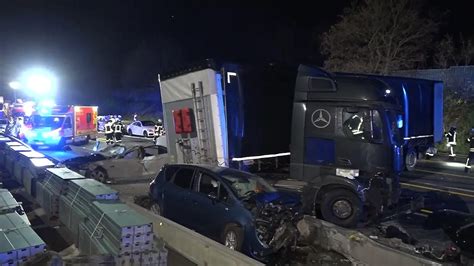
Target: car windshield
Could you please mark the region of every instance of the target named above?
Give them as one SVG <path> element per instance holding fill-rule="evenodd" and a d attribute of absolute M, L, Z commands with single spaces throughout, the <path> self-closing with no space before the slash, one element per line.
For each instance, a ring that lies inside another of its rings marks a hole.
<path fill-rule="evenodd" d="M 106 156 L 111 157 L 122 154 L 125 152 L 126 148 L 123 146 L 109 146 L 99 151 L 102 154 Z"/>
<path fill-rule="evenodd" d="M 50 127 L 54 129 L 61 127 L 65 118 L 66 117 L 54 116 L 40 116 L 38 115 L 33 117 L 33 125 L 35 128 L 46 127 Z"/>
<path fill-rule="evenodd" d="M 150 121 L 142 121 L 142 125 L 145 126 L 153 126 L 156 124 L 154 122 Z"/>
<path fill-rule="evenodd" d="M 262 178 L 258 176 L 243 172 L 235 170 L 230 169 L 226 169 L 219 174 L 230 184 L 232 189 L 237 195 L 239 198 L 244 197 L 252 193 L 261 193 L 276 192 L 276 189 L 274 188 Z"/>

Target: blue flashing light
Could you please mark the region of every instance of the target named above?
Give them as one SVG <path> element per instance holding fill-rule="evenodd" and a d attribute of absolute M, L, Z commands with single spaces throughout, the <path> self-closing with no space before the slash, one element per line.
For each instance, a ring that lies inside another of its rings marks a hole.
<path fill-rule="evenodd" d="M 404 123 L 403 121 L 403 117 L 402 115 L 398 115 L 397 118 L 397 126 L 399 129 L 403 128 Z"/>

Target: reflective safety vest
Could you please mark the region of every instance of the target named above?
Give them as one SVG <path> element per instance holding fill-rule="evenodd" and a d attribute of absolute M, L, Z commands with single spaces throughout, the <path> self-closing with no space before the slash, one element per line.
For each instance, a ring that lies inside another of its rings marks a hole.
<path fill-rule="evenodd" d="M 115 133 L 122 133 L 122 125 L 120 124 L 116 124 L 115 127 Z"/>
<path fill-rule="evenodd" d="M 467 142 L 470 144 L 470 148 L 469 152 L 474 152 L 474 136 L 470 136 L 472 137 L 467 138 Z"/>
<path fill-rule="evenodd" d="M 445 136 L 447 137 L 447 143 L 450 144 L 454 144 L 455 146 L 456 142 L 456 137 L 457 133 L 455 131 L 453 132 L 449 131 L 451 132 L 447 132 Z"/>
<path fill-rule="evenodd" d="M 114 132 L 112 127 L 112 123 L 109 123 L 105 124 L 105 133 L 108 134 L 112 133 Z"/>

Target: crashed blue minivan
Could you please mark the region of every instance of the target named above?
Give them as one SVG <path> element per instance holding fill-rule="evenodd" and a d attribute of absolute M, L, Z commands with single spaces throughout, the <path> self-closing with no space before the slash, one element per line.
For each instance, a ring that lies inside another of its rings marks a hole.
<path fill-rule="evenodd" d="M 161 215 L 201 234 L 219 242 L 231 249 L 236 250 L 256 259 L 263 261 L 275 252 L 289 245 L 297 235 L 294 225 L 301 204 L 298 196 L 290 193 L 279 192 L 261 177 L 245 172 L 229 168 L 205 165 L 193 165 L 171 164 L 162 168 L 158 175 L 150 184 L 150 196 L 153 201 L 151 209 L 154 213 Z"/>

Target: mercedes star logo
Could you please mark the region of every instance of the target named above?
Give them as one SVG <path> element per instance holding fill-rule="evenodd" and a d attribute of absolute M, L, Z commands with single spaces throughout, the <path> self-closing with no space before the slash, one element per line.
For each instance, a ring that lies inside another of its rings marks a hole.
<path fill-rule="evenodd" d="M 312 113 L 311 120 L 312 124 L 317 128 L 322 129 L 328 127 L 331 121 L 331 116 L 329 112 L 327 110 L 323 109 L 317 109 Z"/>

